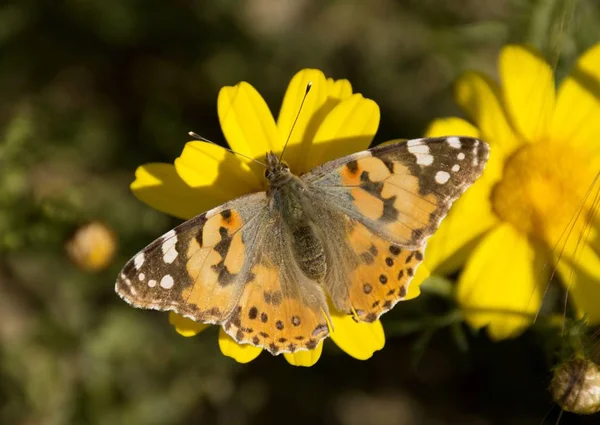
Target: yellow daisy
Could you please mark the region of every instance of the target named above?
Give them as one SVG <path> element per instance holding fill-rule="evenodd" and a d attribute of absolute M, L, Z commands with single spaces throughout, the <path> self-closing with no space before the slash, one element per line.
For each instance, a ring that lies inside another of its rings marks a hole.
<path fill-rule="evenodd" d="M 294 75 L 288 87 L 276 122 L 262 97 L 249 83 L 242 82 L 232 87 L 222 87 L 218 97 L 218 113 L 221 127 L 227 142 L 233 151 L 262 161 L 269 150 L 280 154 L 289 135 L 289 139 L 284 158 L 294 174 L 301 174 L 326 161 L 368 148 L 378 128 L 380 114 L 377 104 L 357 93 L 353 94 L 349 81 L 327 79 L 320 70 L 306 69 Z M 265 190 L 264 169 L 252 161 L 230 153 L 218 146 L 193 140 L 186 144 L 180 157 L 176 159 L 174 165 L 159 163 L 147 164 L 138 168 L 131 188 L 136 197 L 156 209 L 182 219 L 188 219 L 231 199 L 249 193 Z M 381 322 L 357 323 L 350 316 L 331 309 L 332 326 L 331 339 L 345 352 L 358 359 L 367 359 L 384 346 L 385 338 Z M 221 329 L 219 335 L 219 345 L 223 354 L 243 363 L 249 362 L 258 356 L 262 350 L 251 345 L 237 343 Z M 169 321 L 182 336 L 194 336 L 208 327 L 170 312 Z M 283 354 L 292 365 L 311 366 L 319 359 L 323 348 L 321 342 L 314 350 Z M 419 294 L 418 285 L 428 273 L 421 266 L 411 285 L 407 298 L 413 298 Z M 293 125 L 309 82 L 313 85 L 305 100 L 297 122 Z"/>
<path fill-rule="evenodd" d="M 456 84 L 456 100 L 474 124 L 453 116 L 433 121 L 427 132 L 428 136 L 459 134 L 480 137 L 491 144 L 491 156 L 484 174 L 454 205 L 450 214 L 430 241 L 425 260 L 429 269 L 444 274 L 465 266 L 459 278 L 456 295 L 468 323 L 475 328 L 487 326 L 491 338 L 498 339 L 516 336 L 527 326 L 540 307 L 544 292 L 552 271 L 555 267 L 568 290 L 577 313 L 587 315 L 590 323 L 600 323 L 600 252 L 597 237 L 598 221 L 591 208 L 598 188 L 589 193 L 600 166 L 600 44 L 593 47 L 578 60 L 574 69 L 556 91 L 553 71 L 537 52 L 523 46 L 509 45 L 502 49 L 499 59 L 500 84 L 480 73 L 468 72 Z"/>

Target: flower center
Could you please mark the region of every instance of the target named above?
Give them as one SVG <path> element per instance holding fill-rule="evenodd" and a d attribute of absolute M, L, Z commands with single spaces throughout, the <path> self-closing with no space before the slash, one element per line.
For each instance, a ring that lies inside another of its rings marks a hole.
<path fill-rule="evenodd" d="M 551 248 L 558 242 L 567 228 L 571 229 L 572 221 L 581 209 L 578 220 L 572 232 L 579 234 L 588 222 L 586 206 L 590 206 L 593 201 L 594 193 L 588 193 L 596 173 L 591 156 L 586 154 L 585 150 L 574 148 L 565 143 L 551 142 L 538 142 L 521 148 L 506 161 L 502 180 L 494 188 L 492 195 L 492 204 L 495 212 L 502 219 L 512 224 L 519 230 L 546 243 Z"/>

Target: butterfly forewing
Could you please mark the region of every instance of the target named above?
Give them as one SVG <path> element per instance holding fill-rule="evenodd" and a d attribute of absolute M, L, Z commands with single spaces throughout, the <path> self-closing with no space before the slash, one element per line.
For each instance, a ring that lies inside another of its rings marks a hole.
<path fill-rule="evenodd" d="M 265 193 L 261 192 L 236 199 L 187 221 L 159 238 L 141 251 L 125 265 L 116 282 L 116 291 L 127 302 L 137 307 L 160 310 L 171 310 L 191 319 L 208 323 L 220 323 L 232 313 L 241 294 L 242 286 L 250 271 L 249 259 L 254 251 L 253 243 L 258 235 L 260 219 L 265 210 Z"/>
<path fill-rule="evenodd" d="M 360 222 L 384 239 L 405 247 L 419 248 L 428 236 L 432 235 L 448 212 L 451 205 L 482 173 L 489 154 L 489 145 L 477 139 L 464 137 L 416 139 L 391 145 L 378 147 L 325 164 L 302 177 L 320 194 L 323 202 Z"/>

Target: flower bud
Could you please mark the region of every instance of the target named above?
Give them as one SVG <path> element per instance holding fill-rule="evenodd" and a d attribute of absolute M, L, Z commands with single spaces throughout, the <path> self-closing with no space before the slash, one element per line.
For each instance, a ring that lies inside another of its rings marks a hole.
<path fill-rule="evenodd" d="M 579 358 L 561 363 L 553 370 L 553 378 L 551 384 L 551 392 L 555 401 L 563 410 L 578 414 L 593 414 L 600 411 L 600 366 L 590 360 L 582 358 Z"/>

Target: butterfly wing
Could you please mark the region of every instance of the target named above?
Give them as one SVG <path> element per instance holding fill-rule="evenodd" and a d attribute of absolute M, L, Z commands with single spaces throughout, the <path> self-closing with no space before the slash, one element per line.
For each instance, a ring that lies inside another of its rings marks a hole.
<path fill-rule="evenodd" d="M 125 265 L 116 282 L 116 292 L 127 302 L 138 308 L 172 311 L 198 322 L 222 325 L 226 332 L 240 343 L 248 343 L 265 348 L 274 354 L 314 348 L 318 342 L 329 334 L 326 319 L 327 306 L 322 288 L 315 282 L 309 281 L 297 268 L 290 255 L 282 255 L 290 246 L 279 222 L 269 217 L 265 192 L 241 197 L 189 220 L 162 236 L 140 252 Z"/>
<path fill-rule="evenodd" d="M 339 310 L 356 314 L 360 321 L 374 321 L 406 296 L 408 285 L 423 257 L 426 239 L 432 235 L 448 212 L 451 205 L 482 173 L 489 154 L 488 145 L 477 139 L 462 137 L 418 139 L 387 146 L 378 147 L 327 163 L 303 176 L 318 204 L 326 206 L 320 214 L 326 216 L 326 223 L 337 223 L 329 231 L 330 236 L 326 255 L 331 259 L 325 283 L 333 302 Z"/>

